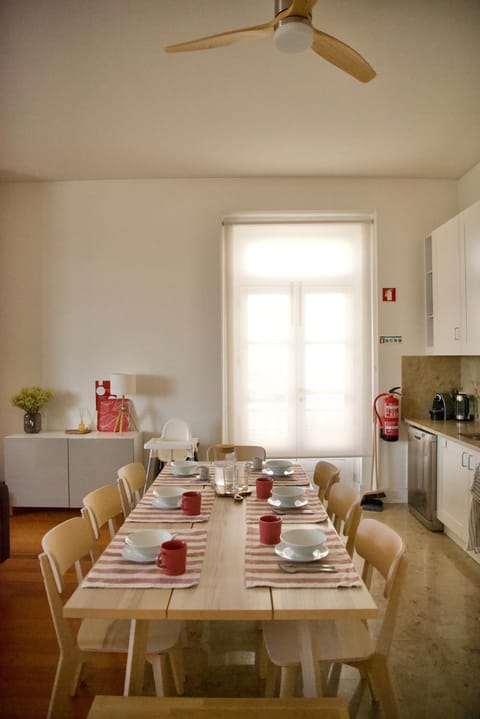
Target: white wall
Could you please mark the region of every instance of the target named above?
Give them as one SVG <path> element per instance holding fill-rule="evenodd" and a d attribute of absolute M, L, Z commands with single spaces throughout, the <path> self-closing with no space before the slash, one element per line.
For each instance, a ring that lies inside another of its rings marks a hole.
<path fill-rule="evenodd" d="M 456 181 L 327 179 L 170 180 L 0 184 L 0 223 L 2 371 L 0 377 L 0 430 L 2 435 L 22 431 L 22 411 L 9 406 L 9 397 L 23 385 L 39 383 L 52 388 L 56 395 L 45 410 L 43 429 L 62 429 L 78 425 L 78 407 L 89 407 L 94 423 L 94 380 L 108 378 L 112 372 L 131 372 L 139 376 L 135 407 L 141 430 L 156 435 L 169 416 L 185 417 L 204 447 L 220 438 L 221 418 L 220 353 L 220 276 L 219 257 L 222 216 L 241 211 L 312 210 L 376 212 L 378 241 L 378 287 L 396 287 L 396 304 L 378 303 L 378 334 L 402 335 L 404 344 L 378 346 L 379 389 L 383 391 L 400 383 L 400 355 L 424 353 L 422 238 L 458 211 Z M 404 441 L 384 447 L 382 486 L 392 488 L 391 497 L 404 496 L 406 470 Z"/>
<path fill-rule="evenodd" d="M 459 211 L 468 207 L 480 199 L 480 163 L 478 163 L 458 181 Z"/>

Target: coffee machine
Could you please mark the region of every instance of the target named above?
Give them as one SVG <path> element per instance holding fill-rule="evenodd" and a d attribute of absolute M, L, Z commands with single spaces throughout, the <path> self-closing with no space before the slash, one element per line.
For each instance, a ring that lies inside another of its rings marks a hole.
<path fill-rule="evenodd" d="M 434 397 L 431 410 L 429 412 L 432 420 L 447 420 L 454 419 L 455 415 L 455 408 L 451 396 L 447 394 L 437 393 Z"/>

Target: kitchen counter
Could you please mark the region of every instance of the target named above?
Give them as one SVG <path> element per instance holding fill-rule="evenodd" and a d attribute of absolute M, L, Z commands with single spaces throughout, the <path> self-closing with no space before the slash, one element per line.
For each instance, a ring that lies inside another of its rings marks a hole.
<path fill-rule="evenodd" d="M 449 420 L 445 421 L 441 420 L 407 418 L 402 420 L 407 424 L 443 437 L 454 440 L 476 450 L 480 449 L 480 421 L 475 421 L 459 422 L 455 420 Z"/>

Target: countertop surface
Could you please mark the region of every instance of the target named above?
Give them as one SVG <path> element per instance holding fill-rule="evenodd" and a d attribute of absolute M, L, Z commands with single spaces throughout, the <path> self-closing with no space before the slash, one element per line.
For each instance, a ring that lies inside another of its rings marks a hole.
<path fill-rule="evenodd" d="M 457 441 L 468 447 L 478 450 L 480 449 L 480 421 L 469 421 L 459 422 L 455 420 L 446 420 L 448 421 L 425 419 L 407 418 L 403 420 L 408 424 L 428 432 Z"/>

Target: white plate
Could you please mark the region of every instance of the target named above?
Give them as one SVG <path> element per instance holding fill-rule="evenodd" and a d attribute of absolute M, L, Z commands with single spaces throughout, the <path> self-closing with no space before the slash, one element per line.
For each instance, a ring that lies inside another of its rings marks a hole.
<path fill-rule="evenodd" d="M 306 562 L 314 562 L 323 559 L 328 556 L 329 550 L 325 545 L 321 545 L 312 551 L 312 555 L 300 554 L 295 552 L 292 547 L 289 546 L 283 542 L 281 542 L 275 546 L 275 553 L 282 558 L 289 561 Z"/>
<path fill-rule="evenodd" d="M 180 477 L 186 477 L 190 476 L 194 474 L 198 474 L 198 469 L 195 467 L 190 468 L 188 472 L 176 470 L 172 466 L 171 473 L 172 475 Z"/>
<path fill-rule="evenodd" d="M 155 562 L 155 559 L 145 558 L 141 557 L 138 553 L 131 549 L 128 545 L 124 545 L 122 549 L 122 557 L 128 561 L 132 561 L 136 563 L 151 563 Z"/>
<path fill-rule="evenodd" d="M 274 470 L 270 469 L 265 469 L 264 468 L 263 473 L 270 476 L 277 477 L 290 476 L 294 474 L 294 470 L 293 468 L 289 468 L 289 469 L 279 472 L 275 472 Z"/>
<path fill-rule="evenodd" d="M 164 510 L 175 510 L 181 507 L 181 497 L 179 497 L 177 504 L 173 505 L 166 506 L 165 504 L 161 503 L 161 499 L 153 497 L 152 502 L 152 506 L 159 509 Z"/>
<path fill-rule="evenodd" d="M 308 504 L 308 499 L 305 497 L 295 500 L 294 503 L 284 503 L 279 500 L 277 500 L 271 497 L 266 501 L 271 505 L 277 508 L 287 509 L 291 509 L 302 508 Z"/>

